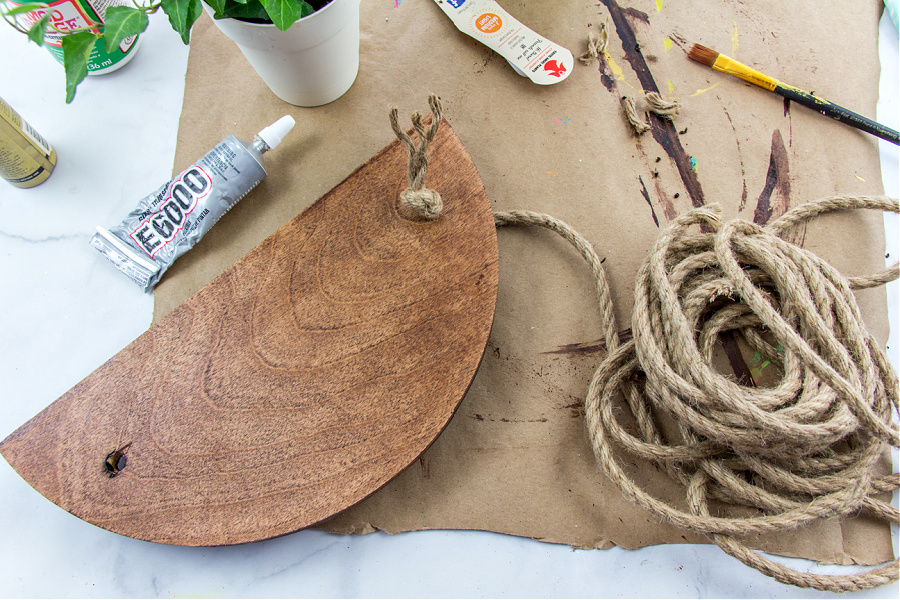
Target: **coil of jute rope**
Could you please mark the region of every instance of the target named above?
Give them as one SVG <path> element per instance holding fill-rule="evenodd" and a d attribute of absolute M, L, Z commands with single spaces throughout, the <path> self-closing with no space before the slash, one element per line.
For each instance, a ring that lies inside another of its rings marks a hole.
<path fill-rule="evenodd" d="M 783 583 L 835 592 L 862 590 L 898 579 L 898 561 L 854 575 L 820 575 L 792 570 L 747 548 L 735 536 L 792 529 L 819 519 L 850 517 L 863 510 L 889 522 L 900 523 L 898 510 L 875 496 L 900 488 L 900 474 L 878 475 L 877 463 L 891 446 L 897 447 L 898 380 L 881 348 L 866 330 L 852 290 L 880 285 L 900 277 L 898 265 L 869 277 L 845 278 L 824 260 L 780 238 L 792 227 L 821 214 L 837 210 L 866 209 L 900 212 L 898 201 L 880 197 L 829 198 L 802 205 L 763 228 L 739 219 L 723 223 L 719 206 L 694 209 L 676 220 L 662 233 L 637 276 L 631 340 L 620 345 L 609 290 L 599 258 L 582 235 L 552 216 L 517 211 L 495 214 L 496 226 L 537 226 L 553 230 L 569 241 L 588 263 L 595 279 L 600 316 L 608 353 L 592 377 L 586 400 L 586 424 L 591 443 L 603 471 L 629 499 L 667 522 L 707 536 L 729 554 Z M 781 382 L 769 388 L 742 385 L 713 367 L 712 351 L 722 332 L 734 333 L 781 370 Z M 622 468 L 620 451 L 659 466 L 684 485 L 687 510 L 672 505 L 642 489 Z M 736 517 L 711 515 L 713 502 L 758 510 L 760 516 Z M 675 428 L 662 428 L 661 417 L 675 423 Z M 621 394 L 625 400 L 624 409 L 615 399 Z M 703 232 L 689 231 L 699 224 Z"/>
<path fill-rule="evenodd" d="M 900 413 L 900 386 L 885 354 L 866 328 L 853 291 L 878 286 L 900 277 L 900 264 L 866 277 L 846 277 L 820 257 L 783 239 L 793 228 L 825 213 L 866 209 L 900 213 L 900 202 L 886 197 L 852 196 L 822 199 L 796 207 L 764 227 L 739 219 L 724 221 L 718 205 L 696 208 L 677 218 L 662 232 L 637 273 L 631 340 L 621 343 L 604 266 L 589 242 L 569 225 L 548 215 L 524 211 L 495 212 L 495 226 L 527 226 L 547 228 L 565 238 L 587 262 L 593 276 L 607 354 L 593 374 L 584 404 L 587 433 L 601 469 L 630 500 L 665 521 L 708 537 L 730 555 L 782 583 L 834 592 L 855 591 L 879 586 L 898 579 L 898 560 L 853 575 L 823 575 L 792 570 L 748 548 L 737 537 L 792 529 L 823 519 L 839 519 L 865 512 L 887 522 L 900 523 L 900 511 L 877 496 L 900 488 L 900 473 L 880 474 L 878 463 L 892 447 L 900 447 L 900 433 L 895 419 Z M 762 356 L 779 374 L 780 380 L 770 385 L 743 382 L 715 369 L 712 352 L 726 333 Z M 662 468 L 684 487 L 683 505 L 675 506 L 641 488 L 622 467 L 622 453 Z M 754 516 L 732 516 L 735 507 Z"/>

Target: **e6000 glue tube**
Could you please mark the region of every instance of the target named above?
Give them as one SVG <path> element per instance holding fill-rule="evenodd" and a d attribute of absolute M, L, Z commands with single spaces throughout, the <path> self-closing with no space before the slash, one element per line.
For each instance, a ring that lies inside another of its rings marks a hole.
<path fill-rule="evenodd" d="M 99 226 L 90 243 L 144 290 L 149 291 L 176 259 L 194 246 L 216 222 L 267 175 L 263 165 L 262 154 L 277 146 L 294 125 L 293 117 L 285 116 L 256 135 L 253 142 L 248 143 L 230 135 L 199 160 L 154 192 L 140 200 L 137 207 L 117 226 L 107 229 Z"/>

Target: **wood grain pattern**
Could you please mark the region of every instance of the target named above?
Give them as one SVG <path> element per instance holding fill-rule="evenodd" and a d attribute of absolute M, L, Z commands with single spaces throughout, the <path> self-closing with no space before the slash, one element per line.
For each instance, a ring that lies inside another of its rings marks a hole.
<path fill-rule="evenodd" d="M 0 444 L 0 452 L 19 474 L 48 499 L 90 523 L 134 538 L 179 545 L 224 545 L 264 539 L 296 531 L 335 514 L 367 497 L 416 459 L 443 430 L 470 385 L 482 357 L 493 318 L 498 282 L 497 242 L 490 206 L 478 173 L 458 138 L 445 121 L 432 145 L 427 186 L 442 193 L 445 213 L 433 223 L 416 220 L 397 212 L 397 198 L 406 185 L 406 153 L 395 141 L 310 207 Z"/>

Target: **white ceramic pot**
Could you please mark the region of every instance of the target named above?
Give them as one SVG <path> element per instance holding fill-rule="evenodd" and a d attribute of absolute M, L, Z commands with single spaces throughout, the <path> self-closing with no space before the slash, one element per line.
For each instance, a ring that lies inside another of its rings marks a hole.
<path fill-rule="evenodd" d="M 330 4 L 296 22 L 286 31 L 281 31 L 271 24 L 260 24 L 231 19 L 213 19 L 218 28 L 237 45 L 255 70 L 278 97 L 290 104 L 307 107 L 318 106 L 332 102 L 348 91 L 357 76 L 359 64 L 359 8 L 361 0 L 333 0 Z M 204 3 L 205 10 L 212 16 L 213 10 Z"/>

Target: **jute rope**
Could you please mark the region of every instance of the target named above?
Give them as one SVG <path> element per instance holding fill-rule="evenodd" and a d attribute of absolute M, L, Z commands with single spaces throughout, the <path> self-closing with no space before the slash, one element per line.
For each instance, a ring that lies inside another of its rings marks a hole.
<path fill-rule="evenodd" d="M 739 219 L 723 222 L 718 204 L 695 209 L 677 218 L 663 231 L 637 274 L 631 340 L 620 344 L 609 285 L 601 261 L 589 242 L 567 224 L 548 215 L 522 211 L 494 213 L 495 226 L 536 226 L 555 231 L 578 250 L 593 274 L 607 354 L 593 375 L 585 401 L 587 430 L 593 450 L 604 472 L 631 501 L 676 526 L 705 535 L 727 553 L 782 583 L 834 592 L 855 591 L 879 586 L 898 579 L 900 562 L 894 561 L 859 574 L 830 576 L 801 572 L 781 565 L 748 548 L 737 537 L 793 529 L 817 520 L 851 517 L 862 511 L 892 523 L 900 523 L 900 511 L 876 496 L 900 488 L 900 474 L 879 475 L 877 464 L 890 447 L 900 447 L 900 432 L 893 418 L 900 413 L 900 385 L 884 353 L 866 329 L 853 290 L 878 286 L 900 277 L 900 265 L 866 277 L 845 277 L 821 258 L 782 239 L 792 228 L 822 214 L 839 210 L 866 209 L 900 212 L 899 201 L 883 197 L 844 197 L 824 199 L 797 207 L 764 227 Z M 730 335 L 764 357 L 781 375 L 776 385 L 741 384 L 712 366 L 713 351 L 721 335 Z M 682 507 L 673 505 L 641 488 L 622 468 L 622 452 L 661 467 L 686 490 Z M 427 165 L 427 147 L 440 121 L 440 103 L 435 101 L 431 135 L 425 132 L 420 117 L 413 116 L 425 158 L 408 143 L 412 189 L 414 165 Z M 752 516 L 731 516 L 729 508 L 751 509 Z M 391 120 L 396 134 L 402 139 L 393 110 Z"/>
<path fill-rule="evenodd" d="M 439 217 L 443 209 L 443 204 L 439 193 L 426 188 L 424 184 L 428 163 L 428 147 L 438 130 L 442 117 L 442 105 L 439 97 L 433 94 L 428 99 L 432 115 L 431 125 L 427 130 L 423 124 L 421 115 L 417 110 L 411 117 L 419 142 L 418 147 L 406 132 L 399 127 L 397 108 L 392 108 L 389 115 L 392 128 L 398 138 L 408 151 L 408 175 L 409 187 L 402 192 L 400 198 L 402 205 L 424 219 L 433 220 Z"/>
<path fill-rule="evenodd" d="M 602 60 L 608 50 L 609 42 L 608 26 L 606 22 L 600 24 L 599 33 L 590 32 L 586 51 L 578 58 L 582 64 L 589 65 L 595 60 Z"/>
<path fill-rule="evenodd" d="M 673 121 L 675 117 L 679 115 L 680 111 L 680 106 L 677 101 L 664 99 L 656 92 L 649 92 L 644 95 L 644 102 L 647 112 L 651 112 L 663 118 Z M 624 116 L 634 130 L 636 135 L 640 136 L 651 128 L 644 118 L 639 116 L 636 101 L 632 98 L 628 96 L 623 96 L 621 100 Z"/>
<path fill-rule="evenodd" d="M 634 99 L 628 96 L 623 96 L 620 101 L 627 121 L 631 125 L 634 130 L 636 135 L 640 136 L 641 135 L 650 129 L 650 125 L 642 118 L 638 114 Z"/>
<path fill-rule="evenodd" d="M 605 473 L 628 498 L 653 514 L 682 528 L 706 535 L 727 553 L 783 583 L 835 592 L 862 590 L 898 579 L 898 561 L 859 574 L 830 576 L 796 571 L 753 552 L 736 537 L 792 529 L 819 519 L 851 517 L 863 510 L 894 523 L 900 522 L 898 510 L 875 496 L 900 487 L 900 475 L 877 476 L 876 464 L 890 446 L 898 446 L 898 430 L 891 417 L 898 409 L 898 379 L 877 343 L 866 330 L 852 290 L 882 284 L 900 276 L 898 265 L 871 277 L 845 278 L 821 258 L 782 239 L 789 228 L 828 211 L 865 208 L 900 212 L 898 201 L 879 197 L 830 198 L 798 207 L 764 228 L 740 219 L 722 223 L 719 206 L 700 207 L 676 219 L 662 234 L 637 275 L 631 341 L 619 344 L 609 289 L 599 258 L 586 240 L 566 224 L 546 215 L 523 212 L 495 213 L 495 224 L 538 226 L 557 232 L 570 242 L 587 261 L 594 276 L 608 354 L 593 375 L 586 399 L 586 424 L 592 447 Z M 780 369 L 781 381 L 773 387 L 748 387 L 717 371 L 711 363 L 715 341 L 726 331 L 740 337 Z M 685 486 L 685 507 L 674 506 L 642 489 L 623 469 L 622 452 L 660 466 Z M 739 517 L 714 515 L 713 504 L 755 508 L 755 516 Z M 704 225 L 703 232 L 691 232 L 694 225 Z"/>
<path fill-rule="evenodd" d="M 601 23 L 599 33 L 590 32 L 586 51 L 578 58 L 584 65 L 590 65 L 594 60 L 601 61 L 608 59 L 609 38 L 608 27 L 606 23 Z M 663 99 L 658 92 L 649 92 L 644 95 L 644 102 L 647 111 L 669 120 L 673 120 L 680 113 L 680 106 L 677 101 Z M 633 98 L 624 95 L 620 101 L 623 108 L 623 113 L 638 137 L 650 129 L 650 125 L 639 115 L 636 102 Z"/>
<path fill-rule="evenodd" d="M 649 92 L 645 94 L 645 99 L 649 111 L 659 116 L 673 121 L 675 117 L 679 115 L 680 111 L 680 106 L 678 102 L 674 100 L 667 100 L 661 97 L 660 93 L 654 92 Z"/>

